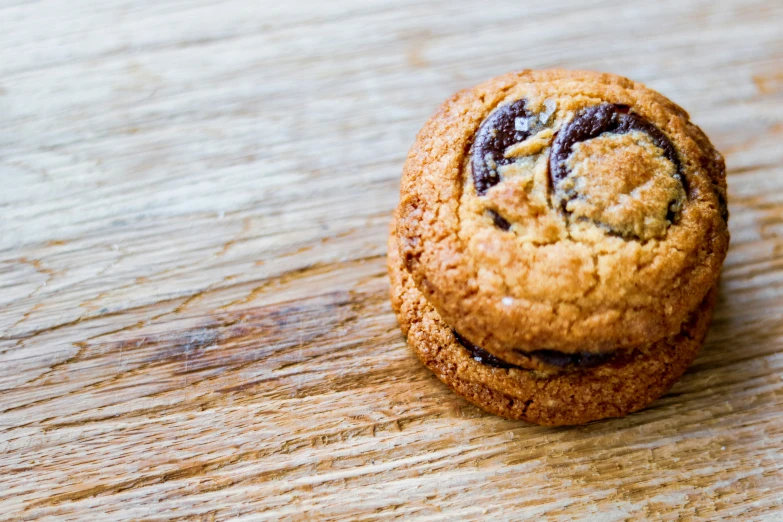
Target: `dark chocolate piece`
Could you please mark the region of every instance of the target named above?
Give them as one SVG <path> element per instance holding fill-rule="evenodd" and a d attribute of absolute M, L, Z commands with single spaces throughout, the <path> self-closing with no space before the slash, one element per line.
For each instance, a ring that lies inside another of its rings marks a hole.
<path fill-rule="evenodd" d="M 572 354 L 563 353 L 553 350 L 543 349 L 530 352 L 519 351 L 520 354 L 537 359 L 545 364 L 559 368 L 563 368 L 571 366 L 584 369 L 598 366 L 609 361 L 614 357 L 615 353 L 609 353 L 597 354 L 588 352 Z M 499 368 L 520 368 L 519 366 L 511 364 L 493 355 L 481 348 L 471 343 L 457 332 L 452 330 L 453 334 L 458 342 L 469 352 L 474 359 L 483 364 Z"/>
<path fill-rule="evenodd" d="M 514 159 L 504 158 L 504 150 L 513 144 L 527 139 L 532 132 L 524 125 L 517 124 L 517 119 L 527 120 L 531 115 L 525 108 L 525 100 L 518 100 L 510 104 L 498 107 L 481 125 L 476 135 L 473 147 L 472 164 L 472 170 L 474 185 L 477 193 L 480 197 L 501 180 L 497 169 L 501 166 L 511 163 Z"/>
<path fill-rule="evenodd" d="M 512 225 L 508 221 L 495 211 L 490 209 L 487 212 L 493 221 L 494 225 L 504 231 L 508 231 Z"/>
<path fill-rule="evenodd" d="M 609 131 L 616 127 L 618 111 L 610 104 L 602 104 L 595 106 L 589 107 L 579 112 L 572 121 L 559 131 L 551 149 L 550 158 L 550 174 L 552 182 L 555 186 L 567 175 L 566 159 L 570 156 L 572 148 L 576 143 L 594 138 L 605 132 Z"/>
<path fill-rule="evenodd" d="M 569 354 L 546 349 L 544 350 L 538 350 L 531 352 L 525 352 L 525 355 L 535 358 L 546 364 L 562 368 L 569 366 L 575 366 L 581 368 L 590 368 L 601 365 L 609 360 L 613 357 L 614 353 L 606 353 L 600 354 L 584 352 L 585 353 Z"/>
<path fill-rule="evenodd" d="M 506 362 L 500 359 L 479 347 L 471 343 L 454 330 L 452 331 L 456 339 L 471 355 L 477 361 L 490 366 L 500 368 L 513 368 L 517 367 Z"/>
<path fill-rule="evenodd" d="M 635 130 L 646 133 L 658 147 L 662 149 L 664 154 L 675 166 L 677 170 L 676 178 L 682 183 L 687 194 L 684 177 L 680 173 L 681 164 L 675 148 L 671 142 L 661 130 L 653 124 L 637 114 L 630 112 L 627 106 L 605 103 L 584 109 L 577 113 L 573 120 L 560 130 L 552 146 L 550 157 L 550 178 L 554 189 L 568 175 L 566 162 L 572 151 L 572 147 L 577 143 L 597 137 L 605 132 L 624 134 Z"/>
<path fill-rule="evenodd" d="M 663 150 L 664 154 L 675 166 L 678 172 L 680 168 L 680 163 L 678 155 L 672 143 L 658 127 L 642 117 L 634 113 L 627 113 L 618 116 L 619 121 L 617 129 L 612 132 L 620 134 L 628 133 L 637 130 L 647 134 L 658 147 Z"/>

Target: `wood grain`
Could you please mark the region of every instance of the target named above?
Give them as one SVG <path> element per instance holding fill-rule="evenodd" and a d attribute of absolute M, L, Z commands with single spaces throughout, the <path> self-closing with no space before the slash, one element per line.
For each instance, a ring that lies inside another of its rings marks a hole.
<path fill-rule="evenodd" d="M 364 519 L 589 518 L 598 520 L 783 519 L 783 33 L 780 1 L 550 2 L 359 1 L 319 2 L 33 0 L 0 2 L 0 519 Z M 415 360 L 399 334 L 386 297 L 385 235 L 405 154 L 421 124 L 448 94 L 505 71 L 526 67 L 563 67 L 605 70 L 643 81 L 686 107 L 726 157 L 729 170 L 732 245 L 722 281 L 720 302 L 706 348 L 680 383 L 653 407 L 627 418 L 568 429 L 549 429 L 489 417 L 452 394 Z"/>

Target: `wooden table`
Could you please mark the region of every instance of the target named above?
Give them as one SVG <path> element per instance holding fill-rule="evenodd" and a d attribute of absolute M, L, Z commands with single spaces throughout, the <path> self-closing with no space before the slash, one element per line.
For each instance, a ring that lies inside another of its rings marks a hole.
<path fill-rule="evenodd" d="M 158 518 L 421 518 L 693 519 L 783 520 L 783 4 L 779 0 L 634 2 L 475 2 L 396 0 L 327 2 L 8 0 L 0 2 L 0 492 L 0 518 L 90 520 Z M 488 416 L 454 395 L 417 362 L 398 331 L 387 297 L 385 238 L 403 160 L 418 128 L 448 94 L 509 69 L 555 67 L 613 71 L 646 83 L 684 105 L 726 156 L 729 172 L 732 244 L 723 275 L 720 303 L 708 342 L 696 363 L 670 393 L 642 413 L 577 428 L 549 429 Z"/>

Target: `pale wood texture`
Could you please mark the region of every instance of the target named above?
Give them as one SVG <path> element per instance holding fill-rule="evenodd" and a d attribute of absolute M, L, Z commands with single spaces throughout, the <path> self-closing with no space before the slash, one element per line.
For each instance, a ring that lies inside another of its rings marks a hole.
<path fill-rule="evenodd" d="M 779 0 L 716 2 L 712 0 L 656 2 L 474 2 L 399 0 L 329 2 L 6 0 L 0 3 L 0 517 L 4 519 L 278 518 L 473 518 L 716 519 L 783 519 L 783 5 Z M 673 391 L 644 412 L 579 428 L 548 429 L 488 416 L 458 398 L 423 368 L 405 346 L 388 304 L 384 254 L 387 223 L 396 200 L 401 165 L 420 125 L 450 93 L 511 69 L 554 66 L 612 71 L 646 83 L 683 105 L 725 155 L 729 169 L 732 247 L 726 263 L 719 306 L 707 345 L 695 364 Z"/>

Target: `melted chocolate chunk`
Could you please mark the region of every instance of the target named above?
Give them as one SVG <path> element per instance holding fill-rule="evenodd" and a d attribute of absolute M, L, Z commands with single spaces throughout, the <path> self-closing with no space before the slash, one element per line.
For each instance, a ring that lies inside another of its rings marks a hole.
<path fill-rule="evenodd" d="M 666 158 L 674 164 L 677 171 L 676 178 L 683 184 L 683 188 L 687 191 L 684 177 L 679 173 L 681 165 L 675 148 L 671 142 L 659 128 L 642 117 L 629 111 L 629 106 L 605 103 L 600 105 L 589 107 L 577 113 L 573 120 L 560 130 L 552 146 L 550 157 L 550 179 L 554 187 L 568 175 L 566 162 L 572 151 L 572 147 L 577 143 L 595 138 L 606 132 L 624 134 L 636 130 L 647 134 L 657 146 L 661 148 Z"/>
<path fill-rule="evenodd" d="M 524 354 L 535 358 L 547 364 L 561 368 L 568 366 L 575 366 L 581 368 L 590 368 L 601 365 L 611 359 L 614 354 L 610 353 L 599 354 L 584 352 L 585 353 L 569 354 L 546 349 L 544 350 L 538 350 L 531 352 L 527 352 Z"/>
<path fill-rule="evenodd" d="M 497 168 L 510 163 L 514 160 L 504 157 L 504 152 L 506 148 L 513 144 L 527 139 L 530 135 L 530 131 L 527 127 L 527 119 L 532 115 L 525 110 L 525 100 L 519 100 L 510 104 L 497 108 L 481 125 L 476 135 L 473 147 L 472 166 L 473 180 L 477 194 L 481 196 L 501 180 Z"/>
<path fill-rule="evenodd" d="M 505 362 L 479 347 L 469 342 L 458 333 L 452 329 L 452 331 L 456 339 L 471 355 L 477 361 L 489 366 L 500 368 L 513 368 L 518 367 Z"/>
<path fill-rule="evenodd" d="M 619 116 L 619 121 L 617 129 L 612 132 L 623 134 L 636 130 L 647 134 L 658 147 L 663 150 L 664 154 L 675 166 L 679 172 L 680 166 L 680 162 L 676 150 L 671 142 L 659 128 L 650 122 L 638 115 L 633 113 L 629 113 Z"/>
<path fill-rule="evenodd" d="M 512 225 L 508 221 L 495 211 L 490 209 L 491 210 L 486 211 L 493 221 L 494 225 L 504 231 L 508 231 Z"/>
<path fill-rule="evenodd" d="M 598 366 L 611 360 L 616 355 L 612 353 L 605 353 L 601 354 L 587 353 L 568 354 L 552 350 L 543 349 L 530 352 L 519 351 L 520 354 L 537 359 L 545 364 L 559 368 L 563 368 L 571 366 L 584 369 Z M 452 330 L 453 334 L 458 342 L 469 352 L 474 359 L 483 364 L 498 368 L 520 368 L 519 366 L 508 363 L 471 343 L 457 332 Z"/>
<path fill-rule="evenodd" d="M 578 113 L 573 120 L 560 131 L 553 143 L 550 155 L 550 170 L 552 182 L 556 185 L 567 175 L 566 159 L 570 156 L 572 148 L 576 143 L 594 138 L 616 126 L 617 112 L 611 104 L 602 104 L 586 108 Z"/>

